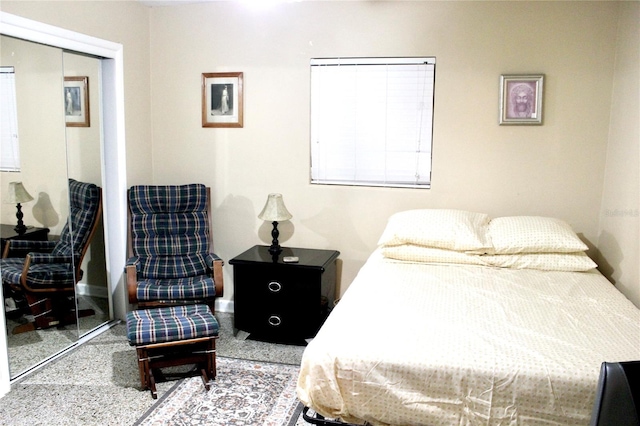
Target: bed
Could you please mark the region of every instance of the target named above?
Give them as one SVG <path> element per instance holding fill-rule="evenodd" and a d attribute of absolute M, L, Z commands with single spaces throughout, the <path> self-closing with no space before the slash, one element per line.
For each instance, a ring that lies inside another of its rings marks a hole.
<path fill-rule="evenodd" d="M 602 362 L 640 360 L 640 311 L 595 269 L 595 263 L 584 253 L 587 248 L 566 223 L 558 219 L 527 216 L 490 219 L 487 215 L 453 210 L 415 210 L 392 215 L 377 247 L 303 354 L 297 392 L 302 403 L 322 416 L 356 424 L 393 425 L 588 425 Z"/>

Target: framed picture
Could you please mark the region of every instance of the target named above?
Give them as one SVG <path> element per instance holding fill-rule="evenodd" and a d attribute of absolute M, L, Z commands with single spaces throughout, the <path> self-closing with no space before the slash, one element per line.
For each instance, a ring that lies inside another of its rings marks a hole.
<path fill-rule="evenodd" d="M 227 73 L 202 73 L 202 127 L 243 127 L 243 72 L 231 72 Z"/>
<path fill-rule="evenodd" d="M 543 88 L 544 75 L 540 74 L 531 74 L 529 75 L 501 75 L 501 82 L 500 125 L 513 124 L 532 124 L 537 125 L 542 124 Z"/>
<path fill-rule="evenodd" d="M 64 102 L 66 127 L 90 127 L 89 89 L 87 76 L 81 77 L 64 77 Z"/>

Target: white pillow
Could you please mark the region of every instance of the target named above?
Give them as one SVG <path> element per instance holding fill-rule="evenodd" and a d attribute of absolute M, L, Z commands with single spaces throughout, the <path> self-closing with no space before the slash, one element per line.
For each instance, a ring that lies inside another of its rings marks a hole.
<path fill-rule="evenodd" d="M 496 218 L 492 219 L 488 226 L 488 234 L 495 254 L 542 253 L 573 253 L 589 249 L 579 238 L 568 224 L 560 219 L 534 216 L 513 216 Z"/>
<path fill-rule="evenodd" d="M 472 254 L 468 254 L 464 252 L 407 244 L 395 246 L 385 246 L 380 249 L 384 257 L 397 260 L 422 263 L 437 263 L 460 264 L 466 264 L 486 266 L 490 265 L 483 260 L 483 256 Z"/>
<path fill-rule="evenodd" d="M 378 246 L 392 246 L 406 244 L 460 251 L 483 251 L 490 247 L 490 243 L 487 237 L 487 227 L 490 218 L 487 214 L 476 213 L 459 210 L 437 209 L 420 209 L 400 212 L 391 216 L 383 233 L 378 242 Z"/>
<path fill-rule="evenodd" d="M 486 263 L 491 266 L 503 268 L 520 269 L 532 269 L 550 271 L 567 271 L 582 272 L 597 268 L 597 264 L 592 260 L 583 252 L 577 252 L 575 253 L 532 253 L 501 255 L 485 255 L 481 256 Z"/>

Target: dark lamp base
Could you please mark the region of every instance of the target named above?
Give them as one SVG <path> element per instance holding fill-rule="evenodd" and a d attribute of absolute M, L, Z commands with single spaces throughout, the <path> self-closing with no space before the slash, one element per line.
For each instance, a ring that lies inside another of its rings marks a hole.
<path fill-rule="evenodd" d="M 271 245 L 268 250 L 270 254 L 275 255 L 279 255 L 282 251 L 282 249 L 280 245 Z"/>
<path fill-rule="evenodd" d="M 21 204 L 19 203 L 18 202 L 16 206 L 17 210 L 16 215 L 17 221 L 17 225 L 14 229 L 19 235 L 23 234 L 26 232 L 27 228 L 24 224 L 22 219 L 24 215 L 23 214 L 21 210 Z"/>
<path fill-rule="evenodd" d="M 281 247 L 278 242 L 279 232 L 277 228 L 278 222 L 276 221 L 272 221 L 273 229 L 271 233 L 272 237 L 272 243 L 268 250 L 271 255 L 274 256 L 280 254 L 282 251 Z"/>

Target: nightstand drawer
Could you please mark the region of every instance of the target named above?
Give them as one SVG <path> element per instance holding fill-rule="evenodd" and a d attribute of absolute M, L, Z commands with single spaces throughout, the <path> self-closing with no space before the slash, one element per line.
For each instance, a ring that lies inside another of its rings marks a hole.
<path fill-rule="evenodd" d="M 246 291 L 250 292 L 250 298 L 259 301 L 263 301 L 269 303 L 279 304 L 306 298 L 318 293 L 321 279 L 321 271 L 311 271 L 287 269 L 269 265 L 256 265 L 251 267 L 245 266 L 238 266 L 234 267 L 234 280 L 238 280 L 243 288 L 242 292 Z"/>
<path fill-rule="evenodd" d="M 298 340 L 303 340 L 305 336 L 313 337 L 318 330 L 312 326 L 313 321 L 304 319 L 305 312 L 287 309 L 281 309 L 273 308 L 253 312 L 251 323 L 248 327 L 252 336 L 261 339 L 274 341 L 291 342 Z"/>

